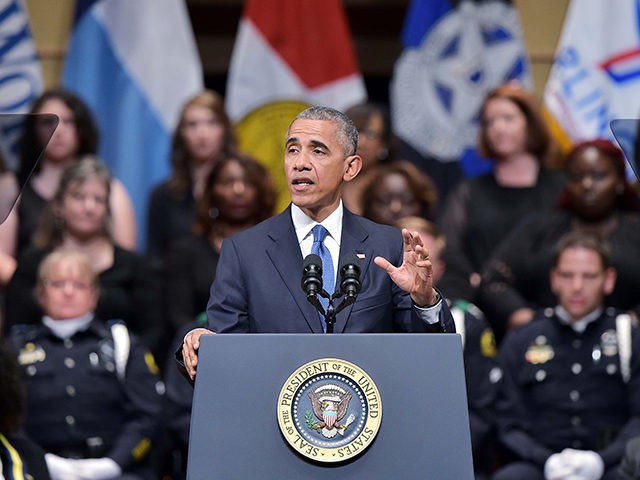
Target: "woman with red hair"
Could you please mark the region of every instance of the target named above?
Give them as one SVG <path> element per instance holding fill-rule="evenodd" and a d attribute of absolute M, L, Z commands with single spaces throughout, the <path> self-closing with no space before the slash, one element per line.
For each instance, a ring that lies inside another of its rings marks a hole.
<path fill-rule="evenodd" d="M 439 216 L 439 224 L 447 240 L 447 248 L 444 254 L 448 267 L 441 283 L 443 290 L 457 298 L 473 299 L 484 267 L 497 246 L 526 214 L 552 208 L 564 186 L 565 180 L 561 172 L 556 170 L 558 163 L 557 147 L 548 129 L 537 100 L 531 92 L 514 83 L 508 83 L 489 92 L 485 98 L 480 111 L 480 127 L 478 141 L 478 151 L 493 162 L 493 170 L 489 173 L 473 178 L 463 180 L 449 195 Z"/>
<path fill-rule="evenodd" d="M 576 144 L 568 155 L 565 165 L 567 184 L 559 199 L 557 208 L 550 212 L 540 212 L 527 217 L 496 249 L 483 273 L 480 294 L 482 308 L 499 336 L 509 329 L 528 322 L 532 316 L 533 309 L 554 305 L 554 298 L 549 286 L 548 273 L 552 265 L 553 247 L 561 236 L 571 231 L 596 234 L 609 243 L 612 253 L 612 264 L 619 273 L 614 292 L 606 299 L 608 305 L 627 310 L 640 311 L 640 299 L 637 294 L 640 280 L 640 201 L 626 179 L 624 156 L 620 150 L 608 140 L 598 139 Z"/>

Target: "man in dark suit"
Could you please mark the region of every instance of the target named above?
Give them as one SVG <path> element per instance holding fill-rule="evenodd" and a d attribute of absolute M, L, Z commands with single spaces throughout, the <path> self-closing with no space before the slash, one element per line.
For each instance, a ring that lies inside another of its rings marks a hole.
<path fill-rule="evenodd" d="M 320 333 L 324 331 L 323 322 L 316 309 L 309 303 L 301 286 L 303 259 L 311 252 L 314 241 L 313 228 L 320 223 L 328 232 L 323 243 L 330 253 L 334 273 L 346 255 L 357 255 L 361 263 L 362 289 L 355 303 L 337 314 L 334 332 L 350 333 L 417 332 L 456 332 L 452 318 L 438 291 L 433 287 L 432 268 L 428 252 L 418 235 L 373 223 L 344 209 L 341 200 L 342 185 L 356 177 L 362 166 L 361 158 L 356 154 L 358 133 L 350 119 L 342 113 L 328 107 L 311 107 L 298 115 L 291 124 L 287 133 L 284 164 L 292 204 L 284 212 L 226 240 L 223 245 L 207 310 L 209 329 L 195 329 L 185 336 L 182 352 L 187 373 L 193 379 L 195 375 L 200 335 L 208 333 Z"/>

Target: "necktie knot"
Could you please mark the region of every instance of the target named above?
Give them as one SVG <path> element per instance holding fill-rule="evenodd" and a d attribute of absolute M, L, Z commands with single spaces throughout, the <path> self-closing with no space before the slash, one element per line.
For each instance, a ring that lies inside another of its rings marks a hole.
<path fill-rule="evenodd" d="M 323 243 L 328 233 L 327 229 L 323 226 L 323 225 L 319 224 L 314 227 L 313 227 L 312 231 L 314 239 L 314 243 L 318 242 Z"/>

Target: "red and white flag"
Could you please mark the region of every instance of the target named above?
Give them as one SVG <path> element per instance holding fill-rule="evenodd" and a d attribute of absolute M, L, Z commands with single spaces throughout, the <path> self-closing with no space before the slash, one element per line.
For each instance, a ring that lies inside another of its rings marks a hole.
<path fill-rule="evenodd" d="M 286 129 L 295 116 L 309 105 L 323 105 L 342 110 L 367 99 L 366 88 L 359 70 L 345 13 L 340 0 L 248 0 L 245 6 L 232 55 L 226 89 L 226 110 L 236 127 L 241 149 L 265 163 L 274 176 L 284 206 L 289 201 L 282 172 L 282 158 Z"/>

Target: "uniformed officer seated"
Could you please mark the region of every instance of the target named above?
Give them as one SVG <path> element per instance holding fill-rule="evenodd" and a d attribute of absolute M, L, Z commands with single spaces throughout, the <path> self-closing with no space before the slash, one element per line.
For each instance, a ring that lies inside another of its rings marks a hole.
<path fill-rule="evenodd" d="M 8 337 L 17 353 L 27 391 L 27 417 L 25 428 L 27 434 L 47 452 L 46 460 L 52 479 L 78 480 L 101 479 L 152 479 L 156 476 L 148 465 L 149 454 L 158 433 L 163 388 L 152 356 L 134 335 L 130 335 L 123 323 L 103 321 L 92 314 L 100 294 L 97 279 L 87 255 L 66 251 L 57 251 L 45 257 L 39 268 L 36 295 L 45 313 L 39 325 L 15 326 Z"/>
<path fill-rule="evenodd" d="M 608 250 L 596 237 L 577 232 L 563 237 L 558 244 L 550 276 L 551 288 L 557 299 L 557 306 L 536 313 L 533 321 L 509 333 L 501 344 L 499 358 L 504 375 L 497 406 L 500 438 L 514 460 L 493 474 L 496 480 L 510 479 L 525 480 L 531 479 L 550 480 L 570 479 L 591 480 L 616 478 L 615 470 L 623 455 L 626 441 L 640 432 L 640 334 L 629 315 L 604 306 L 605 298 L 614 288 L 617 273 L 610 267 Z"/>
<path fill-rule="evenodd" d="M 495 434 L 492 408 L 496 399 L 498 384 L 502 376 L 497 360 L 497 350 L 493 330 L 481 311 L 473 304 L 468 301 L 446 298 L 456 325 L 456 332 L 460 334 L 463 346 L 463 357 L 464 365 L 475 479 L 480 480 L 487 478 L 495 460 Z M 420 217 L 409 216 L 398 220 L 398 226 L 413 232 L 417 231 L 429 253 L 433 268 L 433 277 L 436 284 L 440 281 L 446 269 L 446 263 L 442 256 L 446 245 L 446 239 L 434 223 Z"/>

